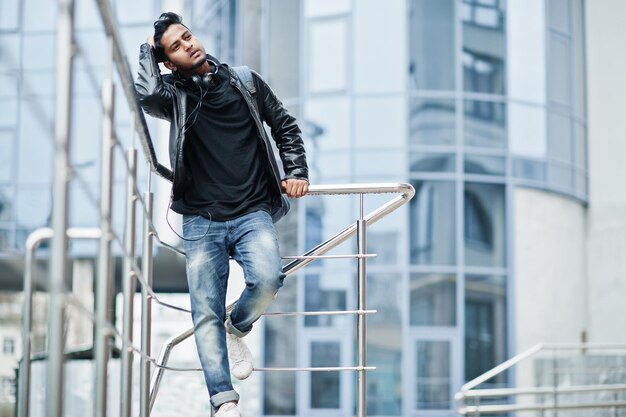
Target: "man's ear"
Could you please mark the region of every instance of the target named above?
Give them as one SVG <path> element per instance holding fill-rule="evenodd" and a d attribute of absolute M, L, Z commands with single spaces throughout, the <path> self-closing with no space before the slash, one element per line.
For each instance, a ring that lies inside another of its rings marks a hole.
<path fill-rule="evenodd" d="M 164 61 L 163 63 L 166 68 L 173 72 L 177 70 L 177 68 L 172 62 L 168 60 L 169 61 Z"/>

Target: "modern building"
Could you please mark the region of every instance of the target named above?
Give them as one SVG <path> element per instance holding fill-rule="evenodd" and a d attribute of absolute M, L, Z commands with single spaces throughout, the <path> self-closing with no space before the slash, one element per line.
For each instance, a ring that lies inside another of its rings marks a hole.
<path fill-rule="evenodd" d="M 626 177 L 625 153 L 626 55 L 624 51 L 626 3 L 620 0 L 225 0 L 144 0 L 132 2 L 113 1 L 131 65 L 156 16 L 164 9 L 179 11 L 210 52 L 225 62 L 248 65 L 260 71 L 301 124 L 309 152 L 313 184 L 411 182 L 417 193 L 408 206 L 369 228 L 368 250 L 379 255 L 368 263 L 368 307 L 379 312 L 368 317 L 368 363 L 378 367 L 367 376 L 367 415 L 404 416 L 454 416 L 454 395 L 464 383 L 538 343 L 626 343 L 626 275 L 626 194 L 622 185 Z M 46 225 L 49 219 L 54 80 L 54 3 L 12 0 L 2 6 L 0 18 L 0 158 L 0 287 L 10 291 L 19 289 L 24 240 L 32 229 Z M 77 42 L 80 50 L 75 61 L 73 162 L 79 176 L 72 189 L 72 226 L 95 226 L 98 213 L 87 190 L 98 187 L 99 83 L 107 70 L 106 43 L 94 2 L 77 0 Z M 354 320 L 348 316 L 269 317 L 260 321 L 258 354 L 263 367 L 355 365 Z M 254 395 L 263 416 L 349 416 L 354 414 L 355 378 L 350 372 L 306 373 L 269 372 L 259 375 L 260 392 Z M 323 260 L 288 279 L 272 309 L 277 311 L 354 309 L 356 267 L 352 260 Z M 344 196 L 303 198 L 290 216 L 279 223 L 286 255 L 301 254 L 356 220 L 358 200 Z M 157 195 L 155 221 L 164 237 L 176 243 L 166 224 L 167 184 L 155 180 Z M 116 128 L 130 131 L 130 116 L 120 92 L 117 99 Z M 522 376 L 510 372 L 488 382 L 492 387 L 517 386 Z M 93 259 L 95 246 L 75 245 L 72 256 L 83 261 Z M 166 275 L 158 280 L 163 291 L 181 291 Z M 386 201 L 386 196 L 366 197 L 367 211 Z M 166 138 L 167 129 L 150 121 L 154 138 Z M 121 234 L 123 198 L 119 196 L 115 227 Z M 337 247 L 336 254 L 353 253 L 354 242 Z M 168 266 L 172 258 L 159 250 L 156 261 Z M 124 171 L 118 170 L 115 182 L 123 185 Z"/>

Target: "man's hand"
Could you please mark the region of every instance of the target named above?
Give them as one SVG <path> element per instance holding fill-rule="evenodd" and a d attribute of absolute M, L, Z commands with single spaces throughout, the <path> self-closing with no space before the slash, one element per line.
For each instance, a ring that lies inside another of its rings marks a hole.
<path fill-rule="evenodd" d="M 308 181 L 300 179 L 286 179 L 281 182 L 282 189 L 289 197 L 294 198 L 298 198 L 304 196 L 308 191 L 308 185 L 309 187 Z"/>
<path fill-rule="evenodd" d="M 147 38 L 146 43 L 152 47 L 154 47 L 154 37 L 155 36 L 151 35 Z"/>

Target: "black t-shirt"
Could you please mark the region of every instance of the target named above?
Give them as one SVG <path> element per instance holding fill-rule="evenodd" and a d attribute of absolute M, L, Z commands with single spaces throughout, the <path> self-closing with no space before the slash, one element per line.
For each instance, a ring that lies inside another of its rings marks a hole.
<path fill-rule="evenodd" d="M 230 82 L 229 72 L 226 65 L 221 65 L 217 75 L 219 81 L 210 87 L 201 89 L 188 88 L 186 133 L 184 154 L 185 162 L 192 176 L 192 180 L 182 198 L 172 203 L 172 209 L 181 214 L 199 214 L 217 221 L 229 220 L 257 210 L 270 211 L 270 197 L 265 149 L 259 137 L 256 125 L 243 96 Z"/>

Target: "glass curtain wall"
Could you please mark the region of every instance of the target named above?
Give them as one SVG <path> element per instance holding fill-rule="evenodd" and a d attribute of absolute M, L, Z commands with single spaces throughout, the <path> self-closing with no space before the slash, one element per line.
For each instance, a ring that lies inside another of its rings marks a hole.
<path fill-rule="evenodd" d="M 409 384 L 407 409 L 412 414 L 442 413 L 453 408 L 453 396 L 462 383 L 479 375 L 506 359 L 507 351 L 506 314 L 507 270 L 507 198 L 506 47 L 506 2 L 502 0 L 409 0 L 409 63 L 408 67 L 409 85 L 409 177 L 417 192 L 409 207 L 409 252 L 410 290 L 408 327 L 412 343 L 405 355 L 410 355 L 411 371 L 403 377 Z"/>
<path fill-rule="evenodd" d="M 523 4 L 510 2 L 511 13 L 508 18 L 510 33 L 507 40 L 508 53 L 511 63 L 509 71 L 510 83 L 510 103 L 508 111 L 512 174 L 516 183 L 552 190 L 572 197 L 583 202 L 587 200 L 587 140 L 585 79 L 584 22 L 584 0 L 560 0 L 550 1 L 532 0 Z"/>
<path fill-rule="evenodd" d="M 3 87 L 0 93 L 0 250 L 21 250 L 28 234 L 35 228 L 48 225 L 51 207 L 50 184 L 51 184 L 55 81 L 55 57 L 56 3 L 34 0 L 16 1 L 3 2 L 0 17 L 0 81 Z M 99 149 L 101 117 L 100 89 L 110 61 L 107 54 L 108 47 L 96 3 L 92 1 L 77 1 L 75 7 L 75 36 L 77 51 L 74 62 L 72 149 L 72 162 L 77 175 L 71 185 L 71 226 L 92 226 L 98 223 L 97 206 L 91 193 L 99 189 Z M 208 49 L 226 62 L 234 62 L 235 38 L 235 3 L 222 1 L 198 2 L 181 0 L 178 5 L 186 4 L 185 22 L 197 28 Z M 153 0 L 140 0 L 129 2 L 114 0 L 112 4 L 130 63 L 132 74 L 136 73 L 139 47 L 152 31 L 152 23 L 162 11 L 160 3 Z M 124 142 L 130 140 L 131 116 L 122 91 L 118 87 L 115 106 L 115 121 L 120 140 Z M 114 201 L 121 204 L 114 210 L 115 230 L 121 232 L 124 194 L 114 194 Z M 115 192 L 123 189 L 126 174 L 121 164 L 115 164 Z M 146 166 L 140 159 L 139 169 L 142 188 L 147 174 Z M 147 118 L 152 129 L 154 122 L 152 118 Z M 115 158 L 121 159 L 118 151 Z"/>
<path fill-rule="evenodd" d="M 4 86 L 0 94 L 0 222 L 0 249 L 20 251 L 28 234 L 35 228 L 48 225 L 50 221 L 54 111 L 55 81 L 55 45 L 56 3 L 28 0 L 4 2 L 0 20 L 0 80 Z M 99 149 L 101 117 L 100 89 L 109 61 L 106 41 L 95 2 L 75 2 L 75 20 L 77 53 L 74 60 L 72 147 L 72 162 L 75 174 L 70 193 L 70 226 L 95 226 L 98 222 L 98 207 L 91 193 L 99 189 Z M 136 70 L 136 56 L 139 44 L 145 41 L 157 11 L 153 0 L 142 0 L 130 3 L 113 2 L 133 71 Z M 122 141 L 129 140 L 131 117 L 122 92 L 118 90 L 116 98 L 116 125 Z M 124 197 L 122 193 L 113 197 L 120 205 L 114 210 L 116 231 L 122 232 L 122 211 Z M 125 175 L 122 167 L 116 166 L 115 179 L 118 190 L 123 190 Z M 141 176 L 146 177 L 145 164 L 139 164 Z"/>
<path fill-rule="evenodd" d="M 499 0 L 409 0 L 409 136 L 408 140 L 410 177 L 417 196 L 410 202 L 409 237 L 410 282 L 409 325 L 416 344 L 409 352 L 415 364 L 410 410 L 443 410 L 452 408 L 452 393 L 460 387 L 454 385 L 473 379 L 508 358 L 508 294 L 510 290 L 508 206 L 513 185 L 526 185 L 560 193 L 584 202 L 586 198 L 586 150 L 583 1 L 573 0 L 554 1 L 534 0 L 522 2 Z M 450 352 L 456 342 L 461 344 L 462 358 Z M 505 378 L 489 381 L 496 387 L 507 383 Z M 458 374 L 443 358 L 460 365 Z"/>

